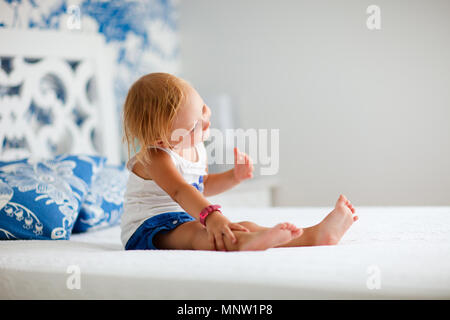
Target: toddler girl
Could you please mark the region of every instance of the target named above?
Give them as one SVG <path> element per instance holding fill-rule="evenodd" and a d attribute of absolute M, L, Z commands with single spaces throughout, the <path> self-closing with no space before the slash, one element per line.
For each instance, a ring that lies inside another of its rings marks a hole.
<path fill-rule="evenodd" d="M 126 163 L 130 174 L 125 195 L 124 210 L 121 222 L 121 240 L 126 250 L 141 249 L 176 249 L 232 251 L 241 250 L 263 250 L 274 247 L 293 246 L 326 245 L 337 244 L 345 232 L 356 219 L 355 210 L 351 204 L 344 196 L 340 196 L 333 211 L 320 223 L 309 228 L 301 229 L 286 221 L 268 229 L 248 221 L 235 223 L 230 221 L 220 209 L 220 205 L 210 203 L 206 197 L 218 194 L 230 189 L 246 179 L 252 178 L 253 164 L 248 155 L 234 148 L 235 165 L 231 170 L 216 174 L 208 174 L 206 150 L 203 141 L 208 138 L 211 111 L 194 88 L 187 81 L 166 73 L 151 73 L 140 78 L 130 88 L 124 105 L 123 116 L 124 137 L 128 145 L 128 156 L 132 147 L 136 152 L 136 141 L 141 149 Z"/>

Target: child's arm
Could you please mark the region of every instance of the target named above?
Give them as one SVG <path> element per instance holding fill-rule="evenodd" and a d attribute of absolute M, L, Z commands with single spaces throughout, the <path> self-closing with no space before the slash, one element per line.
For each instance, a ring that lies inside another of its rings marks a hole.
<path fill-rule="evenodd" d="M 204 189 L 203 193 L 205 197 L 213 196 L 219 194 L 236 186 L 239 182 L 235 179 L 234 174 L 234 169 L 230 169 L 230 170 L 220 173 L 213 174 L 209 174 L 205 175 L 204 180 Z"/>
<path fill-rule="evenodd" d="M 222 173 L 212 174 L 207 174 L 204 178 L 204 187 L 203 194 L 206 196 L 212 196 L 223 192 L 232 188 L 244 180 L 253 177 L 252 170 L 253 172 L 253 165 L 252 161 L 248 155 L 242 152 L 238 151 L 238 148 L 234 147 L 234 168 L 229 170 Z"/>
<path fill-rule="evenodd" d="M 188 213 L 195 218 L 199 219 L 199 214 L 204 207 L 210 205 L 210 202 L 193 186 L 188 183 L 178 171 L 171 159 L 170 155 L 163 151 L 159 150 L 153 150 L 151 154 L 151 163 L 145 166 L 147 170 L 149 170 L 151 177 L 157 184 L 160 187 L 175 201 Z"/>
<path fill-rule="evenodd" d="M 152 179 L 175 201 L 189 214 L 199 220 L 199 214 L 203 209 L 211 204 L 204 196 L 204 195 L 193 186 L 188 183 L 178 171 L 171 159 L 170 155 L 163 151 L 159 150 L 154 150 L 151 155 L 151 163 L 145 167 L 150 171 Z M 220 250 L 225 250 L 223 239 L 223 235 L 228 237 L 233 241 L 237 241 L 231 230 L 249 231 L 244 227 L 230 221 L 220 212 L 214 211 L 205 219 L 207 229 L 210 241 Z"/>

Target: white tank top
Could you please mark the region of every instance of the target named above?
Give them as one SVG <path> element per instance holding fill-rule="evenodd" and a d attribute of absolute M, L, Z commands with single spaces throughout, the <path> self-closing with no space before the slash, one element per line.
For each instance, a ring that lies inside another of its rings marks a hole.
<path fill-rule="evenodd" d="M 182 207 L 169 196 L 157 183 L 152 180 L 146 180 L 133 173 L 132 169 L 136 161 L 135 155 L 127 162 L 127 168 L 130 172 L 124 197 L 124 208 L 121 220 L 121 240 L 124 247 L 132 235 L 144 221 L 156 215 L 169 212 L 185 211 Z M 151 146 L 166 151 L 171 157 L 177 169 L 188 183 L 195 186 L 201 192 L 203 192 L 203 175 L 206 175 L 207 159 L 204 143 L 200 142 L 195 146 L 198 155 L 197 162 L 190 161 L 184 158 L 174 151 L 170 149 L 155 146 Z"/>

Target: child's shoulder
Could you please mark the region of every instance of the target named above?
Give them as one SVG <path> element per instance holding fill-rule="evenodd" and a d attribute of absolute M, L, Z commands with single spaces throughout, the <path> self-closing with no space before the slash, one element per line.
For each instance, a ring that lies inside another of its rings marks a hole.
<path fill-rule="evenodd" d="M 131 171 L 140 177 L 146 180 L 153 180 L 151 173 L 152 172 L 152 168 L 156 167 L 162 163 L 171 162 L 171 154 L 161 148 L 148 148 L 144 151 L 138 151 L 141 153 L 139 158 L 143 159 L 147 159 L 149 161 L 139 161 L 135 155 L 135 161 L 133 161 L 129 167 L 130 171 Z M 142 152 L 146 152 L 146 155 L 142 154 Z"/>
<path fill-rule="evenodd" d="M 131 169 L 132 172 L 136 175 L 145 180 L 153 180 L 153 179 L 150 172 L 145 164 L 139 161 L 136 161 L 134 165 Z"/>
<path fill-rule="evenodd" d="M 154 162 L 154 161 L 158 162 L 162 162 L 171 161 L 173 157 L 172 152 L 168 149 L 167 149 L 160 147 L 152 146 L 147 147 L 147 149 L 141 151 L 146 153 L 145 157 L 149 160 L 150 164 Z"/>

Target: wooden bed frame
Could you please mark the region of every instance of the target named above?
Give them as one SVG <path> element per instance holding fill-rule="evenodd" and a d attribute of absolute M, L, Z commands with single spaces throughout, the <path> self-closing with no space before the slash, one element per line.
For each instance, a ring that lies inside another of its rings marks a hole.
<path fill-rule="evenodd" d="M 113 93 L 113 78 L 114 52 L 104 44 L 104 40 L 100 35 L 48 30 L 0 30 L 0 56 L 1 60 L 0 79 L 0 160 L 6 161 L 26 157 L 42 158 L 62 153 L 74 153 L 97 154 L 106 156 L 111 164 L 121 163 L 121 147 L 118 125 L 119 119 Z"/>

